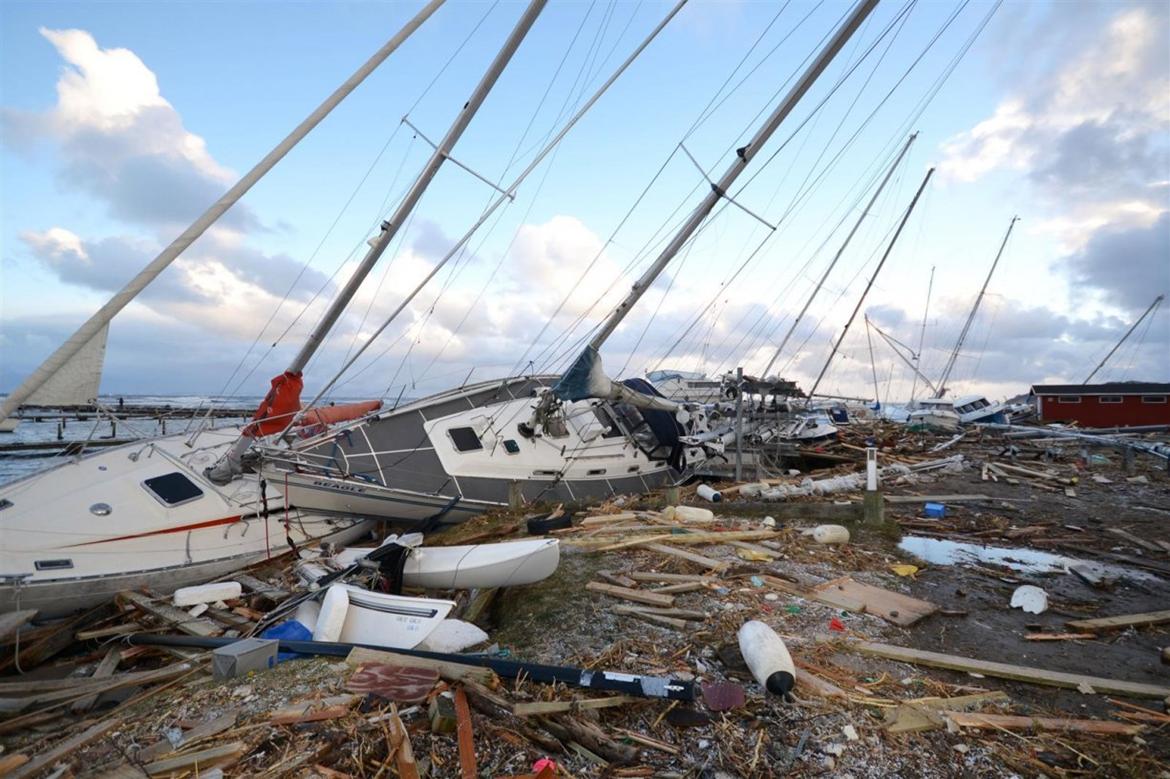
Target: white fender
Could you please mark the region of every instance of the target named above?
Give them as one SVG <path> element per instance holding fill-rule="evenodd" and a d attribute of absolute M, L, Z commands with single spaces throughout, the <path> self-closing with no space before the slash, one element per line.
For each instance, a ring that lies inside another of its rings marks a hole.
<path fill-rule="evenodd" d="M 721 493 L 710 486 L 706 484 L 700 484 L 697 488 L 696 494 L 700 497 L 711 502 L 721 502 L 722 498 Z"/>
<path fill-rule="evenodd" d="M 777 695 L 787 696 L 795 685 L 795 668 L 790 655 L 782 639 L 770 626 L 760 621 L 753 620 L 744 624 L 738 631 L 738 638 L 741 652 L 748 667 L 755 679 L 770 692 Z"/>
<path fill-rule="evenodd" d="M 345 623 L 349 605 L 348 591 L 344 585 L 334 584 L 326 591 L 313 632 L 313 641 L 335 642 L 339 640 Z"/>
<path fill-rule="evenodd" d="M 817 543 L 826 544 L 841 544 L 848 543 L 850 539 L 850 535 L 849 531 L 846 527 L 839 525 L 820 525 L 813 529 L 812 536 Z"/>

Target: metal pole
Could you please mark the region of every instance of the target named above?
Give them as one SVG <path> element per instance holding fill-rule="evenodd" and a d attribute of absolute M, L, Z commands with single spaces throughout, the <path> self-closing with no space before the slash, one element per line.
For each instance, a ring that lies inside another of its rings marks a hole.
<path fill-rule="evenodd" d="M 886 250 L 869 280 L 862 295 L 854 309 L 841 334 L 835 343 L 829 356 L 808 395 L 811 402 L 821 381 L 825 375 L 832 360 L 837 352 L 855 317 L 863 304 L 868 293 L 890 254 L 934 171 L 932 167 L 927 173 L 897 228 Z"/>
<path fill-rule="evenodd" d="M 1135 330 L 1138 326 L 1164 299 L 1164 295 L 1158 295 L 1153 302 L 1139 318 L 1134 323 L 1123 336 L 1120 340 L 1081 384 L 1088 384 L 1091 380 Z"/>
<path fill-rule="evenodd" d="M 90 318 L 11 393 L 0 403 L 0 421 L 6 418 L 49 379 L 185 250 L 214 223 L 323 119 L 443 4 L 444 0 L 432 0 L 283 140 L 208 209 L 121 290 Z"/>
<path fill-rule="evenodd" d="M 933 284 L 933 279 L 935 272 L 935 266 L 932 265 L 928 286 L 926 301 L 920 334 L 920 338 L 917 352 L 913 353 L 915 366 L 911 366 L 914 371 L 914 376 L 909 400 L 913 401 L 915 395 L 917 379 L 921 375 L 919 371 L 924 343 L 925 333 L 927 325 L 929 308 Z M 933 385 L 928 382 L 928 384 L 933 390 Z"/>
<path fill-rule="evenodd" d="M 737 389 L 736 406 L 736 447 L 735 470 L 735 478 L 737 482 L 742 481 L 742 442 L 743 420 L 743 367 L 737 367 L 736 374 L 736 385 Z"/>

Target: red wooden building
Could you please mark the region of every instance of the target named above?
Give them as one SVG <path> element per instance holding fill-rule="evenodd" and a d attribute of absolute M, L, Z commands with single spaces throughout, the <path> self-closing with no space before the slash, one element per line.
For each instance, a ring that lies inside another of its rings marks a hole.
<path fill-rule="evenodd" d="M 1089 385 L 1034 385 L 1029 393 L 1036 398 L 1038 416 L 1042 422 L 1076 422 L 1082 427 L 1121 427 L 1151 425 L 1170 425 L 1170 383 L 1115 382 Z"/>

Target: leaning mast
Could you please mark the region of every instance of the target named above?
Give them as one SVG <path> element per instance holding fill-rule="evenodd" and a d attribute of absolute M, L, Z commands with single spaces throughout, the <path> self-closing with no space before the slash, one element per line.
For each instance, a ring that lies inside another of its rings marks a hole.
<path fill-rule="evenodd" d="M 1088 384 L 1101 368 L 1103 368 L 1108 361 L 1113 355 L 1124 343 L 1146 317 L 1150 315 L 1160 304 L 1164 300 L 1164 295 L 1158 295 L 1153 302 L 1137 320 L 1133 324 L 1127 331 L 1119 341 L 1081 384 Z"/>

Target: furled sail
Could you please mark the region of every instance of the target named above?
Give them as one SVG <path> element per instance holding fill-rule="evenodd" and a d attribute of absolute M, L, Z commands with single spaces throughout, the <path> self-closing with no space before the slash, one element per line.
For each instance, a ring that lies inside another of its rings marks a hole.
<path fill-rule="evenodd" d="M 103 370 L 109 326 L 103 327 L 68 360 L 24 402 L 27 406 L 88 406 L 97 398 Z"/>

